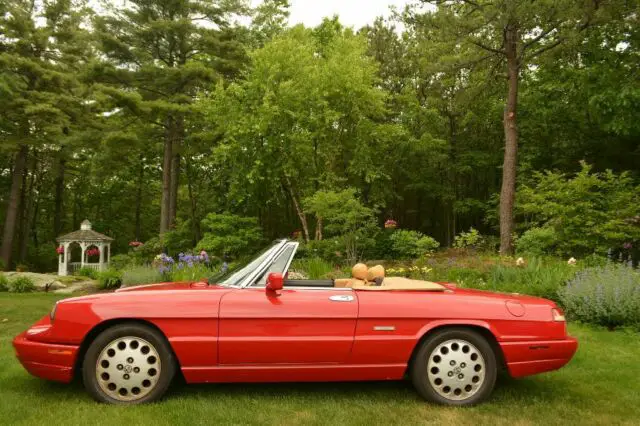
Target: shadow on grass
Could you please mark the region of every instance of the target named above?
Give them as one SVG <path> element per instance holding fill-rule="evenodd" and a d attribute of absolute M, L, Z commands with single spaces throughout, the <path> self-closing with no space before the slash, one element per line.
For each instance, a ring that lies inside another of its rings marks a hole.
<path fill-rule="evenodd" d="M 201 398 L 207 399 L 232 398 L 241 398 L 271 400 L 276 401 L 283 397 L 297 399 L 319 401 L 325 400 L 364 401 L 384 404 L 395 403 L 422 403 L 423 401 L 415 391 L 410 381 L 343 382 L 295 383 L 253 383 L 187 384 L 180 380 L 175 380 L 166 396 L 165 400 Z M 514 379 L 501 373 L 498 378 L 494 392 L 489 401 L 490 404 L 517 404 L 519 408 L 545 403 L 557 402 L 559 398 L 573 398 L 572 386 L 562 378 L 554 377 L 550 380 L 541 380 L 536 378 Z M 45 381 L 30 377 L 15 382 L 9 386 L 13 392 L 31 395 L 40 394 L 46 398 L 53 398 L 57 401 L 91 401 L 79 379 L 69 384 Z"/>

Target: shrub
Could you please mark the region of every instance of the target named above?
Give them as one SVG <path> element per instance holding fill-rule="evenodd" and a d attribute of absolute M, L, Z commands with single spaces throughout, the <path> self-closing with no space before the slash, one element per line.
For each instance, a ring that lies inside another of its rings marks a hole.
<path fill-rule="evenodd" d="M 516 248 L 519 253 L 528 254 L 536 256 L 544 256 L 557 252 L 558 236 L 552 227 L 535 227 L 523 233 L 516 241 Z"/>
<path fill-rule="evenodd" d="M 640 188 L 629 173 L 614 174 L 611 170 L 601 173 L 592 173 L 590 166 L 582 162 L 582 169 L 573 176 L 552 172 L 535 173 L 531 184 L 520 186 L 517 196 L 516 212 L 535 227 L 553 229 L 556 237 L 557 253 L 566 256 L 586 255 L 595 252 L 603 255 L 611 248 L 621 248 L 625 243 L 640 240 L 640 229 L 632 218 L 640 215 Z"/>
<path fill-rule="evenodd" d="M 474 228 L 470 228 L 469 232 L 465 232 L 463 231 L 454 238 L 453 247 L 456 248 L 478 248 L 484 243 L 484 239 L 482 235 Z"/>
<path fill-rule="evenodd" d="M 559 297 L 558 291 L 565 285 L 565 283 L 575 275 L 576 271 L 575 267 L 569 266 L 565 262 L 548 260 L 544 260 L 540 258 L 527 259 L 527 263 L 522 267 L 515 267 L 511 265 L 496 265 L 491 271 L 488 278 L 488 288 L 495 291 L 516 292 L 545 298 L 558 301 Z"/>
<path fill-rule="evenodd" d="M 36 287 L 33 281 L 29 278 L 24 276 L 20 276 L 10 281 L 9 286 L 9 291 L 16 293 L 26 293 L 35 291 Z"/>
<path fill-rule="evenodd" d="M 99 271 L 95 269 L 87 267 L 84 267 L 79 269 L 73 274 L 75 275 L 89 278 L 93 280 L 97 280 L 99 276 Z"/>
<path fill-rule="evenodd" d="M 588 268 L 578 273 L 575 278 L 568 282 L 567 286 L 560 291 L 560 300 L 570 318 L 587 323 L 605 326 L 611 329 L 622 326 L 640 327 L 640 273 L 630 267 L 618 264 L 610 264 L 603 267 Z"/>
<path fill-rule="evenodd" d="M 98 277 L 99 285 L 99 289 L 112 289 L 119 288 L 122 283 L 122 274 L 120 271 L 113 269 L 109 269 L 99 273 Z"/>
<path fill-rule="evenodd" d="M 439 244 L 436 240 L 417 231 L 407 230 L 396 230 L 391 236 L 392 251 L 396 258 L 401 259 L 409 259 L 418 257 L 431 252 L 437 248 Z"/>
<path fill-rule="evenodd" d="M 210 267 L 205 264 L 197 264 L 197 263 L 190 266 L 185 265 L 181 268 L 179 263 L 168 275 L 170 281 L 178 282 L 185 281 L 194 281 L 204 279 L 205 281 L 214 274 Z"/>
<path fill-rule="evenodd" d="M 28 265 L 21 263 L 16 265 L 16 271 L 19 272 L 27 272 L 29 269 Z"/>
<path fill-rule="evenodd" d="M 321 258 L 317 257 L 313 257 L 311 258 L 294 260 L 290 269 L 303 274 L 309 279 L 320 279 L 324 278 L 333 271 L 333 266 L 329 263 Z"/>
<path fill-rule="evenodd" d="M 225 255 L 238 256 L 252 252 L 262 239 L 262 232 L 256 217 L 245 217 L 229 214 L 222 214 L 210 213 L 202 220 L 202 224 L 205 231 L 203 237 L 197 245 L 197 250 L 205 250 L 214 255 L 221 257 Z"/>
<path fill-rule="evenodd" d="M 134 256 L 127 254 L 117 254 L 119 255 L 114 255 L 110 258 L 109 263 L 110 267 L 117 270 L 121 270 L 136 264 L 138 262 Z"/>
<path fill-rule="evenodd" d="M 5 275 L 0 273 L 0 292 L 5 292 L 9 291 L 9 284 L 8 280 Z"/>
<path fill-rule="evenodd" d="M 157 269 L 150 266 L 135 266 L 122 271 L 122 284 L 125 286 L 130 286 L 134 285 L 158 283 L 164 281 L 164 275 Z"/>

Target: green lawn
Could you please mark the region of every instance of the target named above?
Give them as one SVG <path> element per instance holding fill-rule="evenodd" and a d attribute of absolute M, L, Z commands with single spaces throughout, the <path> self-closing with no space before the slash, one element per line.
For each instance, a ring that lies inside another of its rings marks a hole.
<path fill-rule="evenodd" d="M 146 406 L 118 407 L 97 404 L 85 394 L 80 384 L 65 385 L 48 382 L 29 376 L 16 361 L 10 342 L 13 337 L 49 310 L 57 297 L 43 294 L 15 295 L 0 293 L 0 423 L 5 424 L 115 424 L 124 425 L 217 424 L 357 424 L 361 425 L 394 424 L 502 424 L 517 425 L 540 424 L 640 424 L 640 334 L 598 330 L 572 324 L 569 329 L 580 341 L 580 348 L 574 360 L 561 371 L 519 380 L 501 377 L 489 402 L 473 408 L 445 408 L 425 403 L 417 397 L 409 383 L 398 382 L 307 384 L 282 384 L 174 386 L 163 402 Z"/>

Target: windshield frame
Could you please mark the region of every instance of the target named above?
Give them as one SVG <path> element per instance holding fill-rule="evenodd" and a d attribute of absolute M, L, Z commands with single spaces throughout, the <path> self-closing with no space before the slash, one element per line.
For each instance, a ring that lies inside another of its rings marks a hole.
<path fill-rule="evenodd" d="M 270 265 L 277 255 L 287 246 L 288 240 L 284 239 L 278 241 L 270 247 L 260 252 L 245 265 L 241 268 L 232 273 L 225 279 L 216 284 L 218 285 L 233 288 L 241 288 L 245 287 L 255 280 L 266 265 Z M 264 255 L 264 259 L 259 264 L 252 266 L 252 263 Z M 239 274 L 239 278 L 232 283 L 227 283 L 230 279 Z"/>

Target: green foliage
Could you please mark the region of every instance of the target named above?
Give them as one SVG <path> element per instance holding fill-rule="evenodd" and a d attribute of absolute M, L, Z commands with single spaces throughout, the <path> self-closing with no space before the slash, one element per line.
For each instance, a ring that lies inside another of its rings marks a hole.
<path fill-rule="evenodd" d="M 399 229 L 393 232 L 390 238 L 392 245 L 392 250 L 395 257 L 399 259 L 406 259 L 417 258 L 433 251 L 439 247 L 439 244 L 436 240 L 417 231 Z"/>
<path fill-rule="evenodd" d="M 132 266 L 122 271 L 122 285 L 126 286 L 130 286 L 146 284 L 150 284 L 164 282 L 165 280 L 163 275 L 157 268 L 149 266 Z"/>
<path fill-rule="evenodd" d="M 19 277 L 11 279 L 9 283 L 9 291 L 15 293 L 29 293 L 35 291 L 36 287 L 32 279 L 28 277 L 24 276 L 19 276 Z"/>
<path fill-rule="evenodd" d="M 550 227 L 534 227 L 524 232 L 516 241 L 516 248 L 519 253 L 527 254 L 537 256 L 544 256 L 551 253 L 555 253 L 558 245 L 558 237 L 554 229 Z"/>
<path fill-rule="evenodd" d="M 309 279 L 322 279 L 327 277 L 333 270 L 333 266 L 322 258 L 316 257 L 309 257 L 311 258 L 299 259 L 294 259 L 289 270 L 301 273 Z"/>
<path fill-rule="evenodd" d="M 108 290 L 118 288 L 122 285 L 123 277 L 123 273 L 115 269 L 108 269 L 103 271 L 98 274 L 99 288 L 104 290 Z"/>
<path fill-rule="evenodd" d="M 112 256 L 109 260 L 109 266 L 116 270 L 122 270 L 132 265 L 136 264 L 136 258 L 129 254 L 118 254 Z"/>
<path fill-rule="evenodd" d="M 518 193 L 518 212 L 529 220 L 529 224 L 539 228 L 524 236 L 523 249 L 542 251 L 550 255 L 549 249 L 556 254 L 566 256 L 594 253 L 605 254 L 609 249 L 621 247 L 625 242 L 640 240 L 640 229 L 632 219 L 640 216 L 640 186 L 636 185 L 628 173 L 615 174 L 611 171 L 600 173 L 593 173 L 590 166 L 582 162 L 582 169 L 574 176 L 570 177 L 565 174 L 553 172 L 535 173 L 531 183 L 521 187 Z"/>
<path fill-rule="evenodd" d="M 209 266 L 202 264 L 195 264 L 190 267 L 184 267 L 179 269 L 174 267 L 170 273 L 170 281 L 177 282 L 190 282 L 202 280 L 206 282 L 209 278 L 215 274 Z"/>
<path fill-rule="evenodd" d="M 628 326 L 640 328 L 640 272 L 624 265 L 616 264 L 610 264 L 603 267 L 589 268 L 577 274 L 560 293 L 560 300 L 565 308 L 569 318 L 588 323 L 604 326 L 612 329 L 617 327 Z"/>
<path fill-rule="evenodd" d="M 323 234 L 334 237 L 334 242 L 338 242 L 339 250 L 344 252 L 346 261 L 352 263 L 361 258 L 366 249 L 375 243 L 372 237 L 377 230 L 374 221 L 374 210 L 362 204 L 358 198 L 354 189 L 350 188 L 340 191 L 319 191 L 304 200 L 305 212 L 315 214 L 318 225 L 323 227 Z"/>
<path fill-rule="evenodd" d="M 456 248 L 477 248 L 484 244 L 484 239 L 482 235 L 478 231 L 472 227 L 468 232 L 463 231 L 454 238 L 453 247 Z"/>
<path fill-rule="evenodd" d="M 233 257 L 255 252 L 262 240 L 262 231 L 258 223 L 256 218 L 239 216 L 230 214 L 222 214 L 210 213 L 202 221 L 202 225 L 204 229 L 204 235 L 197 245 L 197 250 L 205 250 L 210 254 L 222 257 L 228 255 Z"/>
<path fill-rule="evenodd" d="M 9 291 L 9 282 L 7 278 L 4 274 L 0 273 L 0 292 L 5 292 Z"/>
<path fill-rule="evenodd" d="M 74 272 L 74 275 L 89 278 L 93 280 L 97 280 L 99 277 L 99 271 L 95 269 L 87 267 L 83 267 Z"/>

